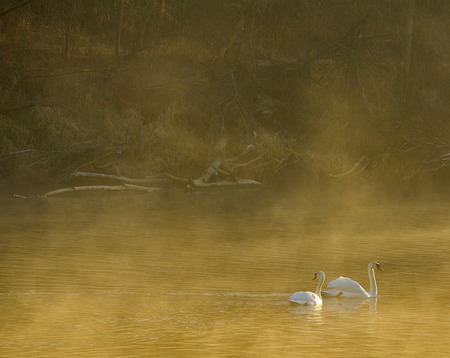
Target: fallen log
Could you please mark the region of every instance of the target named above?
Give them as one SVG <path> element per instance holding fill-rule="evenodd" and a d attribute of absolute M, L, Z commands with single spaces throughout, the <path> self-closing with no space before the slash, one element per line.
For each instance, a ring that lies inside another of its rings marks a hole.
<path fill-rule="evenodd" d="M 120 175 L 115 175 L 91 172 L 81 172 L 79 171 L 72 173 L 72 177 L 80 177 L 119 181 L 122 185 L 95 185 L 73 186 L 50 191 L 38 196 L 44 198 L 64 193 L 77 191 L 96 190 L 116 191 L 123 190 L 137 190 L 145 192 L 150 192 L 154 190 L 161 189 L 163 185 L 167 186 L 175 183 L 183 184 L 187 189 L 241 185 L 260 185 L 261 183 L 255 180 L 249 179 L 240 179 L 234 172 L 237 167 L 244 166 L 261 159 L 261 156 L 249 159 L 245 163 L 241 163 L 253 149 L 253 145 L 249 145 L 243 152 L 234 158 L 224 159 L 221 157 L 215 157 L 200 177 L 194 179 L 179 177 L 170 174 L 164 173 L 155 176 L 143 178 L 131 178 Z M 227 164 L 232 167 L 227 169 Z"/>
<path fill-rule="evenodd" d="M 47 192 L 37 196 L 40 198 L 46 198 L 50 196 L 58 195 L 64 193 L 78 191 L 94 190 L 111 191 L 132 190 L 145 192 L 149 192 L 160 189 L 156 188 L 152 188 L 135 185 L 129 184 L 125 184 L 121 185 L 117 185 L 113 186 L 105 185 L 78 186 L 68 187 L 55 190 Z"/>
<path fill-rule="evenodd" d="M 222 180 L 208 183 L 202 182 L 196 182 L 194 186 L 198 188 L 215 187 L 225 186 L 240 185 L 261 185 L 261 183 L 255 180 L 249 179 L 237 179 L 233 180 L 229 179 L 224 179 L 226 180 Z"/>
<path fill-rule="evenodd" d="M 167 182 L 169 178 L 156 177 L 146 178 L 142 178 L 138 179 L 130 178 L 124 176 L 114 175 L 100 173 L 84 172 L 80 172 L 79 171 L 72 173 L 72 177 L 87 177 L 105 179 L 110 179 L 120 181 L 125 183 L 134 184 L 150 184 L 163 183 Z"/>
<path fill-rule="evenodd" d="M 196 188 L 203 188 L 215 186 L 244 185 L 255 185 L 262 184 L 257 181 L 249 179 L 238 179 L 234 173 L 232 173 L 222 167 L 229 165 L 232 171 L 237 168 L 247 165 L 261 159 L 261 155 L 253 158 L 244 163 L 240 162 L 253 150 L 253 145 L 249 145 L 244 151 L 234 158 L 226 159 L 219 157 L 215 158 L 201 176 L 197 178 L 185 178 L 179 177 L 166 173 L 162 173 L 152 177 L 135 179 L 119 175 L 115 175 L 99 173 L 85 172 L 81 172 L 77 171 L 72 174 L 73 177 L 86 177 L 113 180 L 131 184 L 142 184 L 147 186 L 154 185 L 167 185 L 173 183 L 180 183 L 184 185 L 189 189 Z"/>
<path fill-rule="evenodd" d="M 211 179 L 213 178 L 217 178 L 219 175 L 219 171 L 220 171 L 219 167 L 221 166 L 223 160 L 218 158 L 217 158 L 212 161 L 212 162 L 201 177 L 194 179 L 190 180 L 190 184 L 194 186 L 195 187 L 202 187 L 206 184 L 210 183 Z"/>

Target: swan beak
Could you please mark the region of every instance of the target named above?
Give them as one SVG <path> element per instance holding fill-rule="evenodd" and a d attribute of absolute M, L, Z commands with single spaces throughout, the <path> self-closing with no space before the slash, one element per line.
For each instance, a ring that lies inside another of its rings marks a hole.
<path fill-rule="evenodd" d="M 316 272 L 313 278 L 314 281 L 317 277 L 317 274 Z"/>
<path fill-rule="evenodd" d="M 384 271 L 382 267 L 380 266 L 382 265 L 377 265 L 377 267 L 380 271 Z"/>

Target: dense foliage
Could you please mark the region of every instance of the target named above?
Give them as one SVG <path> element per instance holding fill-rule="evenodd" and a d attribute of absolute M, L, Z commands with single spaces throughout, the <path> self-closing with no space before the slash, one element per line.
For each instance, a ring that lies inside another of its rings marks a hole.
<path fill-rule="evenodd" d="M 253 149 L 244 162 L 232 169 L 236 175 L 267 181 L 282 176 L 328 177 L 333 180 L 359 178 L 404 180 L 423 176 L 445 181 L 450 173 L 450 85 L 450 3 L 445 0 L 187 0 L 11 0 L 0 3 L 0 179 L 3 183 L 67 181 L 72 172 L 78 170 L 135 176 L 154 175 L 163 172 L 195 177 L 216 157 L 235 157 L 251 144 Z"/>

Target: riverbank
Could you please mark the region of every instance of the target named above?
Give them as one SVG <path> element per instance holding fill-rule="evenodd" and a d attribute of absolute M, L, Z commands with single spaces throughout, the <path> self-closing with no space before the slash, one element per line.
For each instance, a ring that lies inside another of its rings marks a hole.
<path fill-rule="evenodd" d="M 418 5 L 415 13 L 414 46 L 407 98 L 400 92 L 404 54 L 398 46 L 397 30 L 405 9 L 379 7 L 374 13 L 390 13 L 381 19 L 342 5 L 341 12 L 354 14 L 347 20 L 333 18 L 333 9 L 316 4 L 305 10 L 298 1 L 281 10 L 256 2 L 248 8 L 228 5 L 203 7 L 196 3 L 186 4 L 184 9 L 166 8 L 168 17 L 157 11 L 130 3 L 119 12 L 116 2 L 105 2 L 94 7 L 78 8 L 50 1 L 40 6 L 25 3 L 0 17 L 5 28 L 0 37 L 0 184 L 7 191 L 40 191 L 81 184 L 71 176 L 78 171 L 137 178 L 169 175 L 188 180 L 198 178 L 216 161 L 223 163 L 219 175 L 231 179 L 252 179 L 267 185 L 288 181 L 327 181 L 395 183 L 402 186 L 412 182 L 442 183 L 450 177 L 450 143 L 447 55 L 438 41 L 445 23 L 445 11 Z M 369 23 L 354 40 L 370 38 L 381 31 L 390 35 L 385 40 L 350 43 L 335 33 L 355 27 L 351 19 Z M 314 21 L 320 21 L 320 39 L 311 36 Z M 147 14 L 150 21 L 143 29 L 140 14 Z M 427 26 L 429 17 L 434 18 L 433 27 Z M 308 22 L 297 21 L 307 13 Z M 271 23 L 277 13 L 279 24 Z M 118 16 L 124 16 L 117 28 Z"/>

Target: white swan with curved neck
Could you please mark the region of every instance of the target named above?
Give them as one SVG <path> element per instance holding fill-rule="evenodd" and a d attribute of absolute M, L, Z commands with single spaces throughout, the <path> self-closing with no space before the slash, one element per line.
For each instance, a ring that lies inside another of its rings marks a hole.
<path fill-rule="evenodd" d="M 322 295 L 330 297 L 348 297 L 371 298 L 377 296 L 377 285 L 375 277 L 374 269 L 376 268 L 383 271 L 382 266 L 377 262 L 373 261 L 368 263 L 368 273 L 370 284 L 370 288 L 369 293 L 357 282 L 347 277 L 340 277 L 328 283 L 325 290 L 322 291 Z"/>
<path fill-rule="evenodd" d="M 325 278 L 325 273 L 322 271 L 317 271 L 313 279 L 318 278 L 318 283 L 316 288 L 315 293 L 307 291 L 302 291 L 296 292 L 290 296 L 289 301 L 294 304 L 318 306 L 322 306 L 322 301 L 321 292 Z"/>

